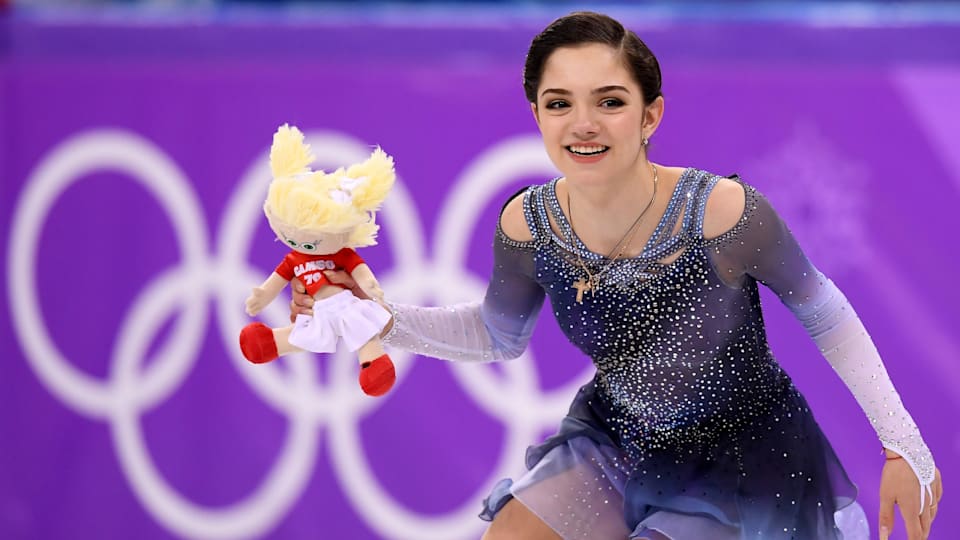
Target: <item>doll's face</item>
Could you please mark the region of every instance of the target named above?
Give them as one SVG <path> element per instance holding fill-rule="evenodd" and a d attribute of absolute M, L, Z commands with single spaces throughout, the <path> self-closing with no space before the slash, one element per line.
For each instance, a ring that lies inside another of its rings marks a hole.
<path fill-rule="evenodd" d="M 278 222 L 272 222 L 272 227 L 278 238 L 289 248 L 304 254 L 333 254 L 346 247 L 349 236 L 349 232 L 337 233 L 329 233 L 297 229 Z"/>

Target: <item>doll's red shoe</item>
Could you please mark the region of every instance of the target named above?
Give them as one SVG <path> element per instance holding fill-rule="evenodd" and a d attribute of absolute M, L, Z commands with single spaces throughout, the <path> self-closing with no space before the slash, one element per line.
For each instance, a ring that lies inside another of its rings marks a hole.
<path fill-rule="evenodd" d="M 259 322 L 249 324 L 242 329 L 239 339 L 241 351 L 246 359 L 251 362 L 259 364 L 271 361 L 278 357 L 278 351 L 273 334 L 273 329 Z"/>
<path fill-rule="evenodd" d="M 381 396 L 388 392 L 393 385 L 396 379 L 396 374 L 393 363 L 388 355 L 385 354 L 378 357 L 372 361 L 361 364 L 361 370 L 359 376 L 359 382 L 362 389 L 367 395 L 374 396 Z"/>

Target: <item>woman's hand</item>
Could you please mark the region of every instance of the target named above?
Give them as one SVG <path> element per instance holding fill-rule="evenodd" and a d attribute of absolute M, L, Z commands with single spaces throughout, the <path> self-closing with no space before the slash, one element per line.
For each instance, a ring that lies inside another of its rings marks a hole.
<path fill-rule="evenodd" d="M 344 271 L 328 270 L 323 272 L 330 282 L 344 287 L 352 292 L 357 297 L 361 299 L 370 299 L 369 295 L 362 289 L 350 274 Z"/>
<path fill-rule="evenodd" d="M 290 284 L 292 293 L 292 299 L 290 305 L 291 312 L 290 317 L 291 322 L 295 322 L 297 315 L 301 314 L 313 316 L 312 308 L 314 303 L 313 297 L 307 293 L 302 281 L 295 277 L 291 280 Z"/>
<path fill-rule="evenodd" d="M 294 278 L 291 282 L 292 298 L 290 306 L 291 310 L 290 321 L 294 322 L 298 314 L 313 315 L 312 309 L 314 302 L 313 296 L 307 294 L 304 286 L 298 278 Z M 371 299 L 349 274 L 343 271 L 337 271 L 329 270 L 323 272 L 331 283 L 341 285 L 352 292 L 356 297 L 363 299 Z M 382 301 L 378 299 L 373 299 L 382 305 Z M 385 306 L 384 307 L 387 311 L 391 311 Z"/>
<path fill-rule="evenodd" d="M 931 524 L 936 515 L 938 504 L 942 496 L 942 485 L 940 471 L 936 470 L 932 486 L 933 500 L 931 501 L 921 486 L 915 474 L 907 462 L 894 452 L 887 450 L 887 458 L 882 471 L 880 491 L 880 500 L 879 539 L 888 540 L 894 525 L 894 505 L 898 505 L 906 528 L 909 540 L 923 540 L 929 537 Z M 921 493 L 923 493 L 924 506 L 921 512 Z"/>

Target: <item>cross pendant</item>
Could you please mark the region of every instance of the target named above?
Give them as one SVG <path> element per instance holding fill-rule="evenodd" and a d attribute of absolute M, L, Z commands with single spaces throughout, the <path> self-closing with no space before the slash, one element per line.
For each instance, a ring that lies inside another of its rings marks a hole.
<path fill-rule="evenodd" d="M 583 301 L 583 296 L 584 292 L 589 291 L 593 288 L 590 282 L 580 278 L 571 285 L 571 288 L 575 288 L 577 291 L 576 298 L 576 302 L 581 305 Z"/>

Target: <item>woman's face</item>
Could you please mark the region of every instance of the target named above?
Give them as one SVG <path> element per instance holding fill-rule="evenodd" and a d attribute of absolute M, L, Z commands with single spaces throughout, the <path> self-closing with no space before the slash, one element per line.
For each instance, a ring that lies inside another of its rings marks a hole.
<path fill-rule="evenodd" d="M 585 44 L 580 46 L 558 48 L 547 59 L 537 93 L 537 102 L 533 108 L 549 157 L 564 176 L 576 182 L 599 183 L 628 175 L 644 162 L 642 123 L 644 116 L 644 102 L 640 89 L 615 49 L 603 44 Z"/>

